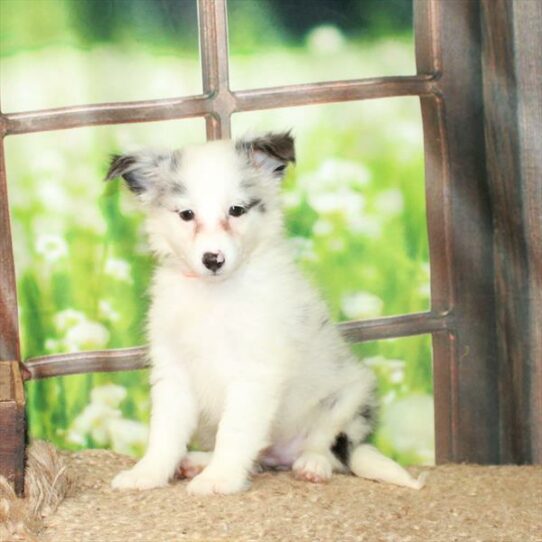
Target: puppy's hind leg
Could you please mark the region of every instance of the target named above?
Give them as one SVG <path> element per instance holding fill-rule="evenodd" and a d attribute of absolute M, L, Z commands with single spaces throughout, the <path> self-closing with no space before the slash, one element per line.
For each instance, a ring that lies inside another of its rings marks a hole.
<path fill-rule="evenodd" d="M 426 474 L 422 474 L 418 479 L 414 479 L 407 471 L 394 461 L 380 453 L 374 446 L 363 442 L 368 438 L 373 426 L 375 414 L 374 403 L 370 402 L 359 407 L 354 417 L 337 436 L 331 450 L 336 459 L 347 469 L 357 476 L 378 481 L 390 483 L 419 490 L 425 485 Z"/>
<path fill-rule="evenodd" d="M 360 401 L 372 401 L 372 393 L 373 383 L 371 378 L 357 378 L 321 403 L 306 436 L 301 453 L 294 463 L 292 469 L 296 478 L 314 482 L 326 482 L 331 476 L 333 470 L 344 472 L 348 468 L 346 459 L 341 458 L 339 448 L 342 441 L 337 440 L 344 434 L 345 444 L 351 442 L 344 432 L 360 408 Z M 359 432 L 364 428 L 360 426 L 352 437 L 361 440 L 371 430 L 368 424 L 363 434 Z M 344 453 L 349 452 L 350 444 L 345 448 Z"/>

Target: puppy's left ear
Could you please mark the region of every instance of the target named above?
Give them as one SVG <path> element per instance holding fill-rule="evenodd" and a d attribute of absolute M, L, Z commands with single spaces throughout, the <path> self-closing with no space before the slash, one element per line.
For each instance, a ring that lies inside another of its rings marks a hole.
<path fill-rule="evenodd" d="M 249 159 L 255 167 L 260 168 L 279 180 L 283 178 L 287 166 L 290 162 L 295 163 L 295 148 L 294 139 L 289 131 L 281 133 L 268 133 L 263 136 L 248 140 L 244 140 L 237 142 L 237 149 L 247 154 Z"/>

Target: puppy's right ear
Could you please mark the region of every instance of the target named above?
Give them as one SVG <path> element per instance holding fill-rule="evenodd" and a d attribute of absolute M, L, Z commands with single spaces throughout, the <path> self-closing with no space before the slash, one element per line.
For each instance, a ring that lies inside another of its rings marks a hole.
<path fill-rule="evenodd" d="M 262 136 L 246 140 L 241 140 L 236 143 L 237 150 L 245 153 L 248 157 L 250 162 L 257 168 L 264 170 L 273 177 L 280 180 L 284 177 L 286 167 L 290 163 L 296 163 L 294 139 L 290 131 L 281 133 L 268 133 Z"/>
<path fill-rule="evenodd" d="M 158 176 L 160 169 L 167 160 L 171 159 L 169 154 L 153 152 L 139 152 L 139 153 L 120 155 L 112 155 L 111 162 L 105 180 L 110 180 L 115 178 L 121 176 L 130 190 L 137 195 L 140 195 L 152 188 L 158 181 Z"/>

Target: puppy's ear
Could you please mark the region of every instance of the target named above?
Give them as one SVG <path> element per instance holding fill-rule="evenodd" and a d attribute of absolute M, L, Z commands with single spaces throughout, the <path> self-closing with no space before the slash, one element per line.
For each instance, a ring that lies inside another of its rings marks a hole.
<path fill-rule="evenodd" d="M 155 187 L 157 183 L 160 171 L 167 163 L 171 162 L 172 156 L 168 153 L 162 153 L 150 151 L 145 151 L 132 154 L 118 155 L 112 155 L 111 162 L 105 180 L 109 180 L 121 176 L 130 190 L 137 195 L 140 195 Z"/>
<path fill-rule="evenodd" d="M 294 139 L 289 131 L 281 133 L 268 133 L 263 136 L 252 139 L 239 141 L 236 146 L 241 151 L 247 154 L 253 165 L 266 171 L 279 180 L 283 178 L 287 166 L 290 162 L 295 163 L 295 150 Z"/>

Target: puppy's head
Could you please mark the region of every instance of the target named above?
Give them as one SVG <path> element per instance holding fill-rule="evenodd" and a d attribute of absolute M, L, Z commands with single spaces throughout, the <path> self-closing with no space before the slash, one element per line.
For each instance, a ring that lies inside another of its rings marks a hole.
<path fill-rule="evenodd" d="M 265 245 L 281 234 L 282 223 L 279 202 L 279 186 L 288 163 L 295 162 L 294 140 L 289 133 L 269 134 L 264 136 L 240 141 L 215 141 L 170 152 L 146 151 L 113 157 L 106 179 L 121 176 L 130 190 L 137 196 L 147 213 L 147 228 L 152 246 L 158 255 L 176 260 L 186 275 L 214 280 L 218 277 L 225 278 L 237 269 L 257 249 L 265 250 Z"/>

